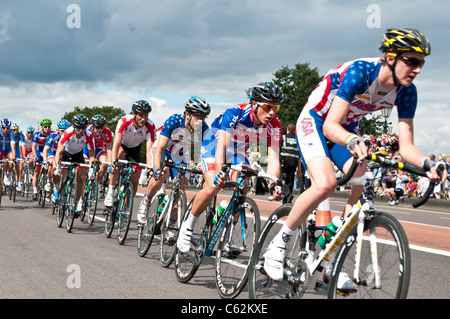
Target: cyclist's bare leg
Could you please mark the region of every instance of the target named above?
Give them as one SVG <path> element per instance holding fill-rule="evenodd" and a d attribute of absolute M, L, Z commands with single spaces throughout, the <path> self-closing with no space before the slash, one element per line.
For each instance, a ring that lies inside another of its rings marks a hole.
<path fill-rule="evenodd" d="M 307 164 L 308 170 L 308 174 L 311 180 L 311 186 L 302 193 L 296 201 L 286 221 L 286 226 L 290 229 L 295 231 L 307 217 L 319 204 L 321 202 L 326 199 L 335 191 L 337 184 L 333 165 L 330 159 L 321 155 L 320 157 L 315 157 L 309 160 Z"/>
<path fill-rule="evenodd" d="M 84 190 L 87 173 L 87 172 L 86 168 L 82 167 L 79 167 L 76 173 L 77 184 L 76 199 L 77 203 L 78 202 L 83 194 Z"/>
<path fill-rule="evenodd" d="M 213 181 L 216 175 L 215 171 L 211 170 L 204 173 L 204 178 L 205 180 L 203 189 L 199 192 L 197 194 L 194 200 L 191 211 L 191 215 L 198 217 L 205 211 L 208 206 L 213 198 L 219 193 L 221 189 L 214 187 Z"/>

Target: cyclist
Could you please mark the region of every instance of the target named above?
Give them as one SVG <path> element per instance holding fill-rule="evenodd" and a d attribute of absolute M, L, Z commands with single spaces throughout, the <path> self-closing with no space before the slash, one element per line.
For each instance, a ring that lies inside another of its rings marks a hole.
<path fill-rule="evenodd" d="M 230 161 L 233 165 L 239 165 L 250 167 L 250 163 L 246 153 L 248 145 L 252 143 L 267 140 L 268 148 L 268 164 L 267 173 L 279 177 L 280 173 L 279 151 L 282 134 L 282 126 L 276 114 L 284 98 L 281 89 L 272 82 L 262 82 L 251 89 L 250 104 L 240 104 L 229 108 L 214 120 L 209 131 L 203 139 L 201 153 L 202 168 L 205 181 L 204 187 L 196 196 L 190 213 L 181 227 L 177 243 L 178 248 L 182 253 L 190 250 L 190 237 L 196 221 L 222 187 L 224 182 L 222 166 Z M 275 200 L 281 200 L 281 190 L 278 186 L 273 195 Z M 275 183 L 271 181 L 272 188 Z M 236 175 L 231 177 L 235 179 Z"/>
<path fill-rule="evenodd" d="M 283 279 L 283 262 L 287 244 L 292 234 L 315 208 L 332 194 L 337 184 L 333 167 L 333 162 L 340 169 L 346 172 L 350 166 L 353 156 L 362 159 L 369 154 L 362 137 L 358 135 L 358 122 L 364 115 L 389 107 L 397 107 L 399 122 L 400 150 L 405 161 L 415 166 L 430 170 L 433 175 L 432 180 L 436 180 L 437 175 L 432 161 L 418 150 L 413 141 L 413 120 L 417 102 L 417 93 L 413 81 L 420 72 L 425 62 L 425 56 L 430 55 L 430 46 L 426 37 L 420 31 L 413 29 L 402 28 L 398 29 L 388 29 L 379 48 L 382 53 L 381 58 L 361 59 L 345 63 L 328 73 L 310 96 L 298 119 L 296 129 L 297 142 L 312 185 L 297 199 L 285 224 L 270 244 L 265 256 L 264 269 L 273 280 Z M 352 186 L 351 193 L 345 209 L 345 217 L 362 194 L 362 186 Z M 343 271 L 338 277 L 338 289 L 354 291 L 358 288 Z M 323 278 L 327 281 L 333 261 L 332 260 Z M 365 172 L 365 166 L 361 166 L 355 175 L 360 176 Z M 327 140 L 332 142 L 327 144 Z"/>
<path fill-rule="evenodd" d="M 2 129 L 2 133 L 0 136 L 0 159 L 4 158 L 13 161 L 16 155 L 14 134 L 10 130 L 11 125 L 11 121 L 7 118 L 3 118 L 0 123 Z M 5 163 L 5 173 L 4 182 L 7 186 L 11 185 L 11 171 L 13 167 L 11 163 Z"/>
<path fill-rule="evenodd" d="M 184 114 L 174 114 L 166 120 L 152 148 L 152 153 L 154 176 L 149 182 L 147 193 L 141 202 L 138 217 L 138 222 L 145 222 L 145 215 L 146 207 L 151 204 L 151 199 L 160 188 L 169 176 L 169 171 L 172 178 L 176 176 L 176 170 L 169 170 L 167 167 L 160 171 L 160 164 L 162 159 L 166 156 L 174 162 L 187 165 L 190 161 L 190 148 L 197 142 L 201 141 L 205 132 L 209 128 L 205 121 L 206 117 L 210 114 L 211 108 L 208 102 L 203 98 L 196 96 L 191 96 L 186 102 Z M 181 187 L 183 191 L 188 181 L 187 177 L 183 177 Z"/>
<path fill-rule="evenodd" d="M 151 148 L 155 139 L 155 124 L 147 117 L 152 109 L 150 104 L 144 100 L 138 100 L 132 106 L 132 113 L 120 119 L 117 125 L 113 143 L 111 158 L 112 163 L 117 159 L 124 159 L 136 162 L 141 162 L 141 142 L 146 140 L 146 164 L 151 166 Z M 114 186 L 119 176 L 119 170 L 114 169 L 112 164 L 108 170 L 110 174 L 110 182 L 108 192 L 106 196 L 104 204 L 108 207 L 113 206 L 114 198 Z M 142 167 L 136 166 L 131 178 L 134 190 L 134 196 L 138 188 L 139 178 L 142 171 Z"/>
<path fill-rule="evenodd" d="M 32 146 L 32 138 L 35 130 L 33 126 L 32 125 L 28 125 L 26 128 L 25 141 L 25 157 L 33 157 Z"/>
<path fill-rule="evenodd" d="M 86 130 L 89 123 L 88 118 L 83 114 L 78 114 L 73 117 L 72 122 L 72 126 L 64 132 L 59 142 L 57 150 L 54 158 L 54 162 L 59 164 L 60 160 L 78 163 L 84 163 L 83 148 L 87 145 L 89 152 L 89 164 L 92 165 L 94 161 L 95 148 L 92 134 Z M 77 207 L 75 211 L 74 218 L 78 218 L 82 209 L 82 202 L 81 198 L 83 193 L 86 177 L 86 168 L 82 167 L 78 167 L 76 174 L 77 185 L 76 196 Z M 58 165 L 53 174 L 59 176 L 62 172 L 63 178 L 67 175 L 67 170 L 61 171 L 61 167 Z M 59 191 L 55 191 L 52 197 L 52 200 L 57 201 L 59 198 Z M 92 173 L 92 169 L 91 167 L 89 174 L 90 176 Z"/>
<path fill-rule="evenodd" d="M 57 124 L 58 130 L 49 136 L 44 147 L 43 154 L 44 165 L 48 165 L 48 181 L 44 188 L 48 192 L 52 191 L 50 182 L 52 182 L 54 189 L 54 193 L 59 193 L 59 188 L 60 176 L 53 174 L 56 168 L 58 163 L 54 161 L 55 156 L 58 146 L 61 137 L 66 130 L 70 128 L 71 125 L 69 121 L 65 119 L 61 119 Z M 52 201 L 56 203 L 56 197 L 52 193 Z"/>
<path fill-rule="evenodd" d="M 34 171 L 32 183 L 33 191 L 33 200 L 37 200 L 38 187 L 38 183 L 42 169 L 42 165 L 43 157 L 42 153 L 47 139 L 52 132 L 51 128 L 52 122 L 49 118 L 45 118 L 40 121 L 41 130 L 33 134 L 32 143 L 32 150 L 34 158 L 36 158 L 35 170 Z"/>
<path fill-rule="evenodd" d="M 24 157 L 25 153 L 25 137 L 23 133 L 19 131 L 19 127 L 17 123 L 12 123 L 11 126 L 11 131 L 13 132 L 15 141 L 15 147 L 16 159 L 20 159 Z M 22 191 L 22 184 L 21 182 L 22 174 L 24 166 L 24 162 L 22 161 L 20 162 L 16 162 L 17 182 L 17 191 Z"/>
<path fill-rule="evenodd" d="M 97 114 L 92 117 L 91 122 L 87 129 L 94 137 L 95 151 L 95 157 L 98 161 L 105 162 L 109 162 L 111 159 L 111 151 L 112 143 L 113 139 L 111 130 L 106 126 L 106 119 L 101 115 Z M 107 164 L 103 164 L 99 166 L 99 171 L 97 175 L 97 180 L 99 181 L 99 185 L 102 185 L 101 180 L 102 182 L 108 168 Z M 88 150 L 85 146 L 84 151 L 85 158 L 88 155 Z"/>

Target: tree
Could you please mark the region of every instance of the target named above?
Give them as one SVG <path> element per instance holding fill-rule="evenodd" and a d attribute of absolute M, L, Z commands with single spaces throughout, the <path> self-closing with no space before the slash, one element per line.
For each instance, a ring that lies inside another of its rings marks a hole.
<path fill-rule="evenodd" d="M 73 117 L 78 114 L 83 114 L 90 119 L 96 114 L 100 114 L 104 116 L 107 121 L 106 126 L 110 128 L 113 132 L 118 122 L 125 114 L 124 110 L 120 108 L 109 106 L 97 107 L 99 106 L 79 108 L 77 105 L 72 112 L 66 112 L 63 117 L 71 122 Z"/>
<path fill-rule="evenodd" d="M 277 113 L 283 127 L 286 128 L 289 123 L 293 123 L 295 124 L 299 116 L 311 93 L 316 87 L 322 79 L 317 68 L 311 69 L 308 62 L 301 64 L 296 64 L 294 68 L 290 69 L 287 65 L 274 73 L 275 78 L 274 83 L 281 87 L 285 98 L 281 108 Z"/>

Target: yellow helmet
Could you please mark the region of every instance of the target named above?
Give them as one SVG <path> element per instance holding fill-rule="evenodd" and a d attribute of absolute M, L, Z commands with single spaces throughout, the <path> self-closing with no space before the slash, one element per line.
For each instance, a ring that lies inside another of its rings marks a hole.
<path fill-rule="evenodd" d="M 399 53 L 400 54 L 406 52 L 416 52 L 425 54 L 427 57 L 431 52 L 431 47 L 426 37 L 419 30 L 408 28 L 389 28 L 386 32 L 379 48 L 382 53 L 389 52 Z"/>

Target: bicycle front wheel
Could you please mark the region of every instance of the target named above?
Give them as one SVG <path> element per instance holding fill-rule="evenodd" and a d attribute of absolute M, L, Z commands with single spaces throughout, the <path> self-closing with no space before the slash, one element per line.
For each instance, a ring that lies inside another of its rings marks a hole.
<path fill-rule="evenodd" d="M 126 188 L 123 193 L 118 208 L 117 214 L 119 214 L 118 219 L 118 223 L 117 227 L 118 231 L 118 242 L 121 246 L 125 242 L 129 229 L 131 221 L 133 205 L 133 200 L 134 194 L 133 189 L 133 185 L 130 183 Z"/>
<path fill-rule="evenodd" d="M 284 261 L 284 278 L 280 281 L 276 281 L 269 277 L 264 268 L 264 255 L 274 236 L 278 234 L 286 218 L 289 214 L 292 208 L 292 204 L 285 204 L 274 211 L 265 224 L 262 230 L 257 244 L 252 255 L 252 259 L 249 268 L 249 297 L 253 299 L 257 298 L 270 299 L 292 299 L 301 298 L 305 292 L 308 281 L 309 275 L 307 267 L 303 261 L 299 259 L 300 247 L 304 246 L 302 234 L 306 231 L 306 224 L 304 223 L 297 229 L 288 243 L 286 249 L 286 253 Z"/>
<path fill-rule="evenodd" d="M 72 230 L 74 219 L 75 211 L 77 203 L 76 202 L 76 198 L 77 184 L 75 180 L 68 182 L 70 183 L 66 200 L 66 203 L 64 208 L 65 212 L 66 224 L 66 229 L 69 234 Z"/>
<path fill-rule="evenodd" d="M 187 199 L 184 191 L 180 190 L 178 194 L 173 200 L 172 212 L 167 212 L 166 216 L 161 225 L 160 256 L 160 262 L 163 267 L 169 267 L 173 261 L 175 254 L 176 243 L 178 236 L 179 228 L 178 230 L 178 225 L 175 224 L 179 216 L 180 220 L 185 214 L 187 203 Z"/>
<path fill-rule="evenodd" d="M 235 298 L 243 289 L 247 283 L 248 275 L 248 268 L 253 250 L 260 234 L 260 213 L 256 202 L 250 198 L 246 198 L 242 206 L 237 209 L 235 214 L 231 213 L 226 223 L 218 247 L 216 259 L 216 273 L 215 278 L 217 290 L 219 294 L 222 298 Z"/>
<path fill-rule="evenodd" d="M 329 298 L 379 299 L 403 299 L 407 297 L 409 286 L 411 270 L 411 257 L 407 237 L 401 225 L 395 217 L 386 213 L 374 212 L 374 218 L 365 221 L 361 252 L 357 254 L 356 241 L 357 236 L 356 227 L 349 233 L 344 244 L 337 254 L 333 268 L 328 293 Z M 342 291 L 337 288 L 339 277 L 344 270 L 348 275 L 358 286 L 357 292 Z M 355 272 L 356 257 L 360 255 L 358 271 Z"/>
<path fill-rule="evenodd" d="M 154 234 L 159 234 L 159 228 L 158 221 L 160 217 L 160 213 L 158 212 L 158 208 L 160 204 L 163 200 L 165 193 L 159 193 L 154 196 L 149 207 L 147 207 L 146 218 L 145 223 L 138 223 L 138 236 L 137 245 L 138 253 L 140 257 L 144 257 L 147 253 L 150 248 L 154 238 Z"/>

